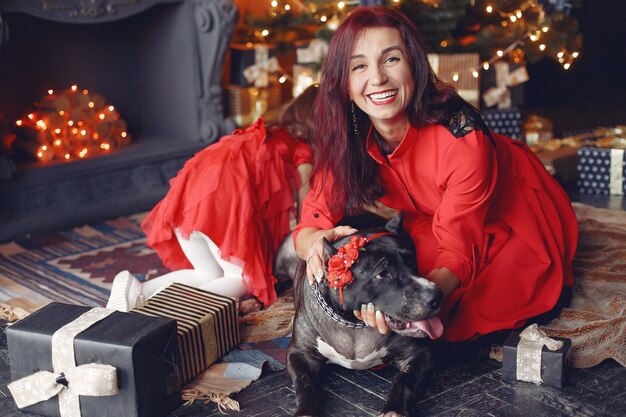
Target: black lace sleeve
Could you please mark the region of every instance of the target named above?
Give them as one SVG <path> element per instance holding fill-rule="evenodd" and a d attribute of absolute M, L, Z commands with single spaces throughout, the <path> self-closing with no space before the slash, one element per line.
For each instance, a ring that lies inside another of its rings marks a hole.
<path fill-rule="evenodd" d="M 489 129 L 480 115 L 478 111 L 470 107 L 462 107 L 449 113 L 447 118 L 442 124 L 457 138 L 461 138 L 475 130 L 482 131 L 490 140 L 493 144 L 494 140 Z"/>

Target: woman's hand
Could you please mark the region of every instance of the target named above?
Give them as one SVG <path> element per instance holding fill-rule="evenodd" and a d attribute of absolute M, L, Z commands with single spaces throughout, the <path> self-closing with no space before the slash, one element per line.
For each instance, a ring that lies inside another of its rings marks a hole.
<path fill-rule="evenodd" d="M 364 303 L 361 307 L 361 310 L 354 310 L 353 313 L 357 318 L 362 321 L 368 326 L 373 328 L 378 329 L 381 334 L 387 334 L 390 330 L 384 318 L 383 312 L 375 308 L 374 304 L 370 303 L 366 305 Z"/>
<path fill-rule="evenodd" d="M 303 229 L 297 234 L 296 249 L 299 256 L 307 262 L 307 279 L 311 285 L 315 279 L 319 282 L 324 275 L 323 256 L 324 250 L 324 246 L 323 242 L 324 238 L 331 242 L 343 237 L 356 233 L 357 230 L 349 226 L 338 226 L 334 228 L 325 230 L 313 228 L 312 227 Z"/>

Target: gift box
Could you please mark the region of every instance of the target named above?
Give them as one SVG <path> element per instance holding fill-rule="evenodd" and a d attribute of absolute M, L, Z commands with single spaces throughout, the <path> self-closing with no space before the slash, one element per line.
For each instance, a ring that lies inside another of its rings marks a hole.
<path fill-rule="evenodd" d="M 232 84 L 242 87 L 267 87 L 270 83 L 270 74 L 280 71 L 280 66 L 276 54 L 276 46 L 269 44 L 264 44 L 248 42 L 244 44 L 232 44 L 230 51 L 230 63 L 231 75 L 230 80 Z"/>
<path fill-rule="evenodd" d="M 266 122 L 277 122 L 280 112 L 282 104 L 282 99 L 281 86 L 277 84 L 265 88 L 249 87 L 241 87 L 234 85 L 229 85 L 225 87 L 225 97 L 226 101 L 227 117 L 231 118 L 237 126 L 249 126 L 260 117 L 263 116 Z"/>
<path fill-rule="evenodd" d="M 499 109 L 508 109 L 512 107 L 523 106 L 524 102 L 524 88 L 523 83 L 530 80 L 525 65 L 509 63 L 502 61 L 496 61 L 488 70 L 483 71 L 480 84 L 480 90 L 482 93 L 482 101 L 484 108 L 490 108 L 495 106 Z"/>
<path fill-rule="evenodd" d="M 529 326 L 521 332 L 512 332 L 504 343 L 503 350 L 503 379 L 511 381 L 527 381 L 559 388 L 564 386 L 571 361 L 571 340 L 567 338 L 554 337 L 550 338 L 535 324 Z"/>
<path fill-rule="evenodd" d="M 611 148 L 583 147 L 578 150 L 578 179 L 577 184 L 581 193 L 591 194 L 614 195 L 622 195 L 626 194 L 626 181 L 624 180 L 626 173 L 626 164 L 624 160 L 624 149 Z"/>
<path fill-rule="evenodd" d="M 178 340 L 180 355 L 181 376 L 183 385 L 205 369 L 239 343 L 239 332 L 236 299 L 219 295 L 181 284 L 174 283 L 152 297 L 132 311 L 151 316 L 166 317 L 176 319 L 178 326 Z"/>
<path fill-rule="evenodd" d="M 551 120 L 537 115 L 529 115 L 523 123 L 522 127 L 523 133 L 522 137 L 526 144 L 530 146 L 543 144 L 553 139 L 553 124 Z"/>
<path fill-rule="evenodd" d="M 18 406 L 25 411 L 48 416 L 74 416 L 77 408 L 82 417 L 152 417 L 165 416 L 180 405 L 180 381 L 176 326 L 176 322 L 170 319 L 150 317 L 104 309 L 57 303 L 51 303 L 14 324 L 6 329 L 12 380 L 9 388 Z"/>
<path fill-rule="evenodd" d="M 488 127 L 492 129 L 496 133 L 501 134 L 516 139 L 521 139 L 522 123 L 522 115 L 520 111 L 515 109 L 503 110 L 493 109 L 491 110 L 484 110 L 481 112 L 484 120 Z"/>
<path fill-rule="evenodd" d="M 570 146 L 561 146 L 554 150 L 546 149 L 539 149 L 535 151 L 536 154 L 549 172 L 563 185 L 576 182 L 578 175 L 578 148 Z"/>
<path fill-rule="evenodd" d="M 465 100 L 475 107 L 479 108 L 479 80 L 477 76 L 479 68 L 479 55 L 475 53 L 464 53 L 462 54 L 428 54 L 428 59 L 433 70 L 439 79 L 455 87 L 459 95 Z"/>

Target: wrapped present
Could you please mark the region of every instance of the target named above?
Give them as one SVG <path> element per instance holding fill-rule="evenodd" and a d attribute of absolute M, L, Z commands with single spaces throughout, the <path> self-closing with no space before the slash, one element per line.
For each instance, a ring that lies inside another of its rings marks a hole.
<path fill-rule="evenodd" d="M 13 382 L 8 386 L 18 406 L 26 411 L 47 416 L 118 417 L 152 417 L 165 416 L 180 405 L 180 380 L 176 322 L 170 319 L 149 317 L 105 309 L 55 303 L 51 303 L 7 328 L 6 332 Z"/>
<path fill-rule="evenodd" d="M 545 143 L 553 138 L 553 125 L 551 120 L 537 115 L 529 115 L 523 123 L 522 128 L 523 132 L 522 136 L 525 142 L 530 146 Z"/>
<path fill-rule="evenodd" d="M 147 315 L 166 317 L 176 319 L 178 326 L 178 339 L 181 362 L 181 376 L 183 384 L 190 380 L 239 343 L 239 332 L 236 299 L 219 295 L 181 284 L 174 283 L 152 297 L 132 311 Z"/>
<path fill-rule="evenodd" d="M 455 87 L 459 95 L 465 100 L 477 108 L 479 107 L 479 80 L 477 76 L 479 68 L 479 55 L 476 53 L 465 53 L 461 54 L 428 54 L 428 59 L 433 70 L 438 77 L 443 81 Z"/>
<path fill-rule="evenodd" d="M 626 194 L 626 183 L 625 179 L 626 171 L 626 163 L 624 159 L 624 148 L 626 148 L 626 144 L 621 144 L 624 145 L 621 149 L 615 148 L 583 147 L 578 150 L 578 179 L 577 184 L 581 193 L 591 194 L 614 195 L 622 195 Z M 607 141 L 599 140 L 600 145 L 610 143 Z M 621 143 L 613 143 L 614 147 Z"/>
<path fill-rule="evenodd" d="M 234 85 L 226 85 L 225 90 L 227 116 L 233 120 L 237 126 L 249 126 L 262 115 L 267 122 L 277 121 L 281 109 L 282 101 L 281 85 L 276 84 L 265 88 L 249 87 L 241 87 Z"/>
<path fill-rule="evenodd" d="M 541 148 L 535 150 L 535 153 L 546 168 L 562 185 L 573 183 L 578 179 L 578 147 L 563 145 L 565 146 L 560 146 L 555 149 Z M 551 142 L 546 142 L 544 143 L 548 144 Z"/>
<path fill-rule="evenodd" d="M 530 80 L 525 65 L 508 63 L 503 61 L 496 61 L 488 70 L 483 72 L 481 79 L 482 100 L 485 108 L 489 108 L 497 105 L 498 109 L 507 109 L 518 106 L 523 106 L 524 102 L 524 88 L 523 83 Z"/>
<path fill-rule="evenodd" d="M 503 379 L 511 381 L 525 381 L 548 385 L 553 387 L 562 388 L 565 383 L 571 359 L 571 340 L 566 338 L 550 338 L 534 323 L 521 332 L 512 332 L 503 345 Z"/>
<path fill-rule="evenodd" d="M 293 87 L 292 96 L 296 97 L 303 92 L 306 88 L 315 83 L 319 82 L 320 78 L 320 71 L 321 65 L 328 51 L 328 43 L 321 39 L 315 39 L 308 41 L 296 44 L 296 64 L 293 65 L 292 76 L 293 74 Z"/>
<path fill-rule="evenodd" d="M 258 87 L 268 87 L 270 84 L 270 74 L 280 71 L 280 66 L 276 55 L 276 49 L 274 45 L 266 44 L 256 44 L 249 42 L 245 44 L 232 44 L 230 57 L 231 77 L 231 83 L 241 87 L 247 87 L 251 86 Z"/>
<path fill-rule="evenodd" d="M 491 110 L 484 110 L 481 112 L 484 120 L 488 127 L 492 129 L 496 133 L 504 135 L 516 139 L 521 139 L 522 123 L 522 115 L 520 111 L 515 109 L 503 110 L 493 109 Z"/>

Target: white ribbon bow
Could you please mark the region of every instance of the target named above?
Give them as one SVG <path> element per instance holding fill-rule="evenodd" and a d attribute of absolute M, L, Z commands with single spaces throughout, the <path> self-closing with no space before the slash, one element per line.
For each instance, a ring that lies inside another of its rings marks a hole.
<path fill-rule="evenodd" d="M 25 406 L 49 399 L 55 395 L 59 397 L 59 409 L 61 417 L 81 417 L 79 395 L 114 395 L 117 391 L 117 384 L 116 369 L 110 365 L 92 364 L 76 366 L 74 350 L 74 338 L 88 328 L 107 317 L 116 311 L 102 308 L 93 308 L 59 329 L 52 336 L 52 367 L 54 372 L 41 371 L 33 375 L 21 379 L 12 383 L 9 387 L 19 408 L 21 402 Z M 61 374 L 65 375 L 68 385 L 68 389 L 64 389 L 64 384 L 57 383 L 57 379 Z M 82 392 L 93 393 L 103 392 L 103 394 L 82 394 Z"/>
<path fill-rule="evenodd" d="M 118 389 L 116 368 L 110 365 L 100 364 L 85 364 L 67 370 L 63 373 L 57 374 L 47 371 L 41 371 L 8 384 L 8 388 L 12 394 L 18 408 L 23 408 L 49 399 L 55 396 L 64 389 L 69 390 L 75 396 L 108 396 L 117 394 Z M 67 382 L 67 388 L 60 380 L 64 378 Z"/>
<path fill-rule="evenodd" d="M 563 345 L 563 341 L 559 341 L 551 338 L 543 331 L 539 329 L 537 324 L 532 324 L 522 331 L 520 335 L 520 341 L 517 346 L 516 369 L 517 380 L 535 382 L 539 383 L 542 382 L 541 373 L 541 353 L 544 345 L 549 349 L 553 351 L 560 349 Z"/>
<path fill-rule="evenodd" d="M 269 52 L 267 48 L 263 47 L 255 47 L 255 64 L 244 69 L 243 74 L 246 79 L 249 83 L 254 83 L 254 87 L 267 87 L 269 84 L 269 73 L 278 72 L 280 69 L 279 60 L 275 57 L 269 58 Z"/>
<path fill-rule="evenodd" d="M 328 43 L 320 39 L 313 39 L 306 48 L 298 48 L 296 51 L 297 58 L 296 59 L 296 63 L 302 64 L 321 63 L 327 54 L 328 50 Z"/>
<path fill-rule="evenodd" d="M 511 96 L 509 88 L 517 86 L 529 80 L 529 76 L 525 66 L 522 66 L 511 72 L 509 70 L 509 64 L 505 62 L 499 61 L 494 64 L 496 77 L 496 86 L 489 89 L 483 94 L 483 99 L 487 107 L 491 107 L 497 104 L 499 109 L 511 108 Z"/>

